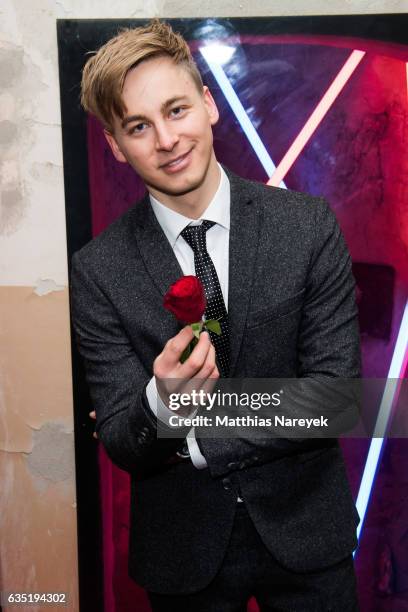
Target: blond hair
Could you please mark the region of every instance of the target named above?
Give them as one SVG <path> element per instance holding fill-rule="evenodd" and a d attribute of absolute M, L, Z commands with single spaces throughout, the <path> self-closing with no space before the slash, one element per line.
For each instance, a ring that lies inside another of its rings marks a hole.
<path fill-rule="evenodd" d="M 122 93 L 125 79 L 128 72 L 140 62 L 160 56 L 170 56 L 175 64 L 183 66 L 190 74 L 201 93 L 203 85 L 200 74 L 185 40 L 179 33 L 175 33 L 169 25 L 155 18 L 146 27 L 126 28 L 121 31 L 98 50 L 86 63 L 82 72 L 81 91 L 81 103 L 84 109 L 98 118 L 106 129 L 113 133 L 114 114 L 122 120 L 126 112 L 126 108 L 122 99 Z"/>

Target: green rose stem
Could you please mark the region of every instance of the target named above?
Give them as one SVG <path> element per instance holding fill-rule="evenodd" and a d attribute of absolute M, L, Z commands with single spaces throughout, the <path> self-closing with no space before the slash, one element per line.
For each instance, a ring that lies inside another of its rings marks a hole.
<path fill-rule="evenodd" d="M 198 342 L 199 338 L 201 332 L 207 330 L 212 332 L 218 335 L 221 335 L 221 327 L 219 321 L 222 318 L 218 319 L 213 319 L 190 324 L 192 329 L 194 333 L 194 337 L 190 343 L 183 352 L 180 359 L 181 363 L 185 362 Z"/>

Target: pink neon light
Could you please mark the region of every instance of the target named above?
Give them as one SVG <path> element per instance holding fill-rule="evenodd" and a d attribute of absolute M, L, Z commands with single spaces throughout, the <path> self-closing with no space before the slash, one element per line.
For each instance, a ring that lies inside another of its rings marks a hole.
<path fill-rule="evenodd" d="M 408 92 L 408 63 L 406 63 L 406 68 L 407 84 L 407 94 Z"/>
<path fill-rule="evenodd" d="M 349 57 L 315 109 L 279 164 L 270 178 L 267 185 L 278 186 L 284 178 L 291 167 L 334 102 L 352 74 L 364 57 L 365 52 L 354 50 Z"/>

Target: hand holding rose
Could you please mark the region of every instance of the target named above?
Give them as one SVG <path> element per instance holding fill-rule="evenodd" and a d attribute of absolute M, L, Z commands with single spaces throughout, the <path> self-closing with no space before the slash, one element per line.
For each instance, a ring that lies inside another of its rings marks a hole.
<path fill-rule="evenodd" d="M 184 363 L 179 360 L 195 336 L 190 326 L 186 326 L 175 336 L 168 340 L 163 350 L 154 361 L 153 368 L 158 392 L 165 405 L 169 405 L 169 394 L 174 393 L 189 393 L 198 386 L 210 392 L 219 376 L 219 372 L 215 359 L 215 350 L 207 332 L 201 333 L 198 341 L 191 353 Z"/>
<path fill-rule="evenodd" d="M 189 324 L 167 342 L 163 350 L 153 363 L 153 370 L 159 395 L 164 403 L 168 406 L 170 393 L 189 393 L 198 385 L 200 389 L 211 391 L 216 381 L 219 377 L 219 372 L 216 363 L 216 353 L 206 328 L 218 333 L 220 328 L 218 321 L 202 321 L 206 306 L 204 289 L 200 280 L 194 276 L 183 276 L 171 286 L 164 299 L 164 306 L 177 317 L 179 321 Z"/>

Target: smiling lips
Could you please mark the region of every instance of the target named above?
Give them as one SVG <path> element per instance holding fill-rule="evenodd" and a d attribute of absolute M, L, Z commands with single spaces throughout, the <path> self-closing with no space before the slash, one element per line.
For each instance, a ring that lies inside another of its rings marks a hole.
<path fill-rule="evenodd" d="M 183 169 L 189 165 L 191 157 L 191 149 L 190 151 L 161 166 L 161 170 L 162 169 L 167 173 L 173 174 Z"/>

